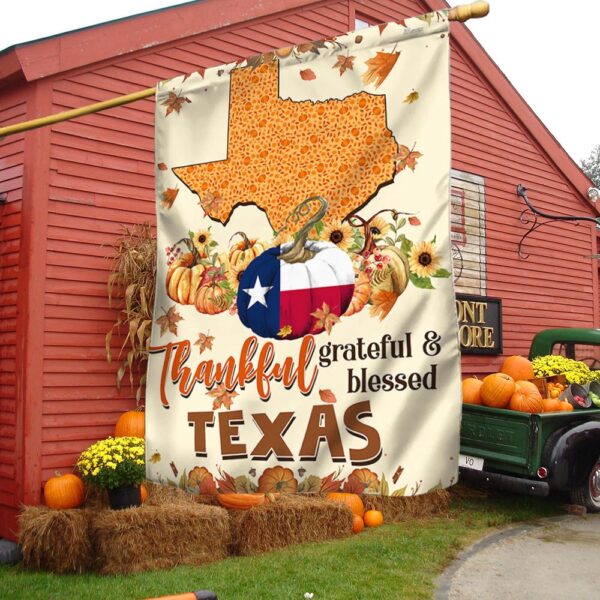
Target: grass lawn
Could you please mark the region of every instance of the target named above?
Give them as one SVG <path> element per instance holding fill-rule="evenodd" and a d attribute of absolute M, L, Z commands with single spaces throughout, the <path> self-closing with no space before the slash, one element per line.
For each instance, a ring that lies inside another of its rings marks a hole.
<path fill-rule="evenodd" d="M 18 566 L 0 566 L 0 598 L 14 600 L 26 599 L 105 600 L 139 599 L 202 589 L 213 589 L 221 600 L 303 599 L 305 592 L 314 592 L 314 600 L 397 600 L 428 599 L 432 597 L 435 579 L 465 545 L 487 533 L 515 522 L 551 516 L 559 512 L 560 499 L 539 499 L 515 496 L 494 496 L 490 497 L 454 498 L 450 515 L 400 524 L 391 524 L 342 540 L 304 545 L 255 557 L 232 558 L 202 567 L 181 567 L 170 570 L 115 577 L 92 575 L 63 576 L 25 571 Z"/>

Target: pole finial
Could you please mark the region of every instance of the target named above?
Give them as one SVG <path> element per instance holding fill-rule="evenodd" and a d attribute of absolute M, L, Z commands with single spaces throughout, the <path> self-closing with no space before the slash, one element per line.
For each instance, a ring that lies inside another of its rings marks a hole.
<path fill-rule="evenodd" d="M 455 21 L 464 22 L 472 18 L 480 18 L 484 17 L 489 13 L 490 7 L 488 2 L 481 0 L 465 5 L 460 5 L 450 9 L 448 16 L 450 21 Z"/>

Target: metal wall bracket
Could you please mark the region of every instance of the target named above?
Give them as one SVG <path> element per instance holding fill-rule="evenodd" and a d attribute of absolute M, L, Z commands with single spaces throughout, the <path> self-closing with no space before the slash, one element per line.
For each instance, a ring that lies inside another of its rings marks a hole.
<path fill-rule="evenodd" d="M 596 218 L 587 216 L 565 215 L 555 215 L 539 210 L 533 206 L 527 196 L 527 190 L 522 184 L 518 184 L 516 192 L 519 197 L 521 197 L 527 206 L 521 213 L 519 219 L 522 224 L 529 225 L 529 228 L 521 238 L 518 244 L 518 254 L 521 259 L 526 259 L 530 256 L 523 251 L 523 244 L 529 235 L 541 227 L 548 224 L 558 221 L 568 221 L 573 222 L 576 226 L 581 221 L 595 222 L 596 226 L 600 226 L 600 217 Z M 539 221 L 538 216 L 547 220 Z"/>

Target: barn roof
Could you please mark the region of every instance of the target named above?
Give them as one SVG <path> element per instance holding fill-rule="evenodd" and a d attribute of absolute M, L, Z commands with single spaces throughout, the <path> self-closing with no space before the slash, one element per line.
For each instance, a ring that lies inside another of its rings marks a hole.
<path fill-rule="evenodd" d="M 196 0 L 182 4 L 136 15 L 17 45 L 0 52 L 0 89 L 14 80 L 33 81 L 131 53 L 178 41 L 196 35 L 232 26 L 268 15 L 302 11 L 323 0 L 264 0 L 250 3 L 237 0 Z M 593 184 L 550 132 L 467 28 L 455 23 L 452 36 L 456 46 L 465 54 L 506 107 L 530 134 L 551 161 L 578 193 L 584 202 L 589 205 L 587 191 Z M 418 0 L 424 12 L 449 8 L 445 0 Z"/>

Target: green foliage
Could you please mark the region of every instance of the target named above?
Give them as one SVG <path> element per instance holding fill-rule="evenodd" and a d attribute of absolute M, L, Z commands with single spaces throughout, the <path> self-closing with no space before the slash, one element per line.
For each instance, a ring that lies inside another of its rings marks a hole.
<path fill-rule="evenodd" d="M 600 144 L 594 147 L 587 160 L 582 160 L 581 165 L 582 169 L 589 178 L 591 179 L 595 186 L 600 187 Z"/>
<path fill-rule="evenodd" d="M 144 439 L 136 437 L 120 437 L 110 438 L 96 442 L 81 454 L 77 463 L 77 467 L 82 477 L 88 484 L 103 488 L 112 489 L 124 485 L 139 485 L 145 480 Z"/>

